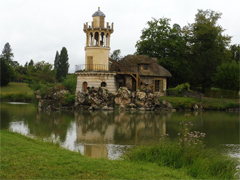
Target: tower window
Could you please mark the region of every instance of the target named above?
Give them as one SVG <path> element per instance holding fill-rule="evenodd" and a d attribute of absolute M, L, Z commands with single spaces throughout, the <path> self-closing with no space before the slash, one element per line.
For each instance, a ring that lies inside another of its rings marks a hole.
<path fill-rule="evenodd" d="M 101 87 L 106 87 L 106 82 L 102 82 L 101 85 Z"/>

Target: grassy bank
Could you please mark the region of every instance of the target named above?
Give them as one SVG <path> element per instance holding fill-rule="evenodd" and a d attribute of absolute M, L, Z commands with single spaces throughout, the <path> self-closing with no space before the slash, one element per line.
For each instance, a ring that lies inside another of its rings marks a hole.
<path fill-rule="evenodd" d="M 0 131 L 1 137 L 1 179 L 192 179 L 192 177 L 186 175 L 185 171 L 179 169 L 177 170 L 173 168 L 157 166 L 157 164 L 145 162 L 131 162 L 128 160 L 117 160 L 93 159 L 85 157 L 78 153 L 63 149 L 56 145 L 29 138 L 19 134 L 10 132 L 3 130 L 5 131 Z"/>
<path fill-rule="evenodd" d="M 240 99 L 227 99 L 209 98 L 205 97 L 202 101 L 200 99 L 187 97 L 174 97 L 164 96 L 160 98 L 160 101 L 166 100 L 170 102 L 173 106 L 174 108 L 179 109 L 192 109 L 194 104 L 200 105 L 206 110 L 223 110 L 231 108 L 239 108 Z"/>
<path fill-rule="evenodd" d="M 15 101 L 32 102 L 34 99 L 34 92 L 28 87 L 26 83 L 9 83 L 8 85 L 1 87 L 0 88 L 0 97 L 1 101 Z"/>

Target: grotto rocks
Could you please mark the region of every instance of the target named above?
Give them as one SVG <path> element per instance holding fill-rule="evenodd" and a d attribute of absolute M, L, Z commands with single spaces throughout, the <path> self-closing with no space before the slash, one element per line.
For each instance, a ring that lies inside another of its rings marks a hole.
<path fill-rule="evenodd" d="M 76 95 L 77 95 L 75 103 L 75 108 L 77 109 L 100 110 L 111 110 L 115 109 L 126 110 L 140 110 L 144 111 L 161 110 L 169 110 L 173 109 L 172 105 L 169 102 L 164 104 L 159 102 L 160 97 L 157 93 L 153 94 L 153 93 L 149 91 L 149 87 L 147 86 L 145 87 L 143 86 L 140 88 L 135 92 L 131 92 L 125 87 L 120 87 L 115 94 L 109 93 L 108 93 L 107 89 L 101 88 L 92 88 L 88 90 L 88 93 L 81 92 L 77 92 Z"/>

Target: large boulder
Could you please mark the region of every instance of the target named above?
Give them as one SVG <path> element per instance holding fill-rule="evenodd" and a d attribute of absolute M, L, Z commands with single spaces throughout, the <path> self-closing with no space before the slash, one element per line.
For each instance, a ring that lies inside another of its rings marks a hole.
<path fill-rule="evenodd" d="M 136 93 L 135 104 L 139 107 L 144 107 L 145 102 L 146 98 L 146 93 L 145 92 L 137 91 Z"/>
<path fill-rule="evenodd" d="M 129 90 L 125 87 L 120 87 L 117 92 L 116 92 L 114 96 L 115 96 L 115 99 L 114 100 L 116 105 L 119 105 L 120 107 L 124 107 L 131 102 L 131 94 Z"/>

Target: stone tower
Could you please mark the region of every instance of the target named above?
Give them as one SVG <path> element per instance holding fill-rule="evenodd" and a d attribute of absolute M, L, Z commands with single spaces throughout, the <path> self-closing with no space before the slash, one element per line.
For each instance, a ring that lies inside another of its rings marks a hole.
<path fill-rule="evenodd" d="M 109 90 L 107 91 L 115 94 L 116 90 L 116 82 L 115 80 L 116 72 L 110 72 L 109 69 L 110 42 L 110 38 L 113 31 L 113 24 L 105 23 L 105 15 L 99 8 L 92 16 L 92 22 L 88 22 L 84 23 L 83 31 L 86 33 L 85 59 L 85 64 L 80 65 L 76 65 L 76 69 L 75 73 L 77 76 L 77 82 L 76 93 L 80 91 L 81 92 L 87 92 L 87 88 L 98 87 L 103 87 Z"/>
<path fill-rule="evenodd" d="M 110 26 L 109 23 L 105 23 L 105 15 L 98 7 L 98 11 L 95 12 L 92 16 L 92 22 L 88 23 L 87 21 L 84 25 L 84 29 L 82 30 L 86 33 L 86 37 L 85 58 L 85 65 L 86 70 L 109 70 L 109 64 L 110 44 L 110 39 L 111 35 L 113 32 L 113 22 Z"/>

